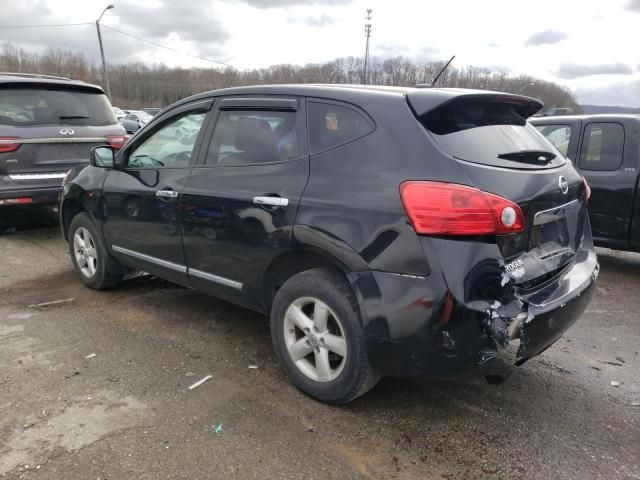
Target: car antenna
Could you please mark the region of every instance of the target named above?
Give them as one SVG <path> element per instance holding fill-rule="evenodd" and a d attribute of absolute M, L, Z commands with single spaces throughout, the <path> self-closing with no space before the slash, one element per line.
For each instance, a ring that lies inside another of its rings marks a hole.
<path fill-rule="evenodd" d="M 457 55 L 453 55 L 449 60 L 439 72 L 432 81 L 431 86 L 433 88 L 440 77 L 448 67 Z"/>

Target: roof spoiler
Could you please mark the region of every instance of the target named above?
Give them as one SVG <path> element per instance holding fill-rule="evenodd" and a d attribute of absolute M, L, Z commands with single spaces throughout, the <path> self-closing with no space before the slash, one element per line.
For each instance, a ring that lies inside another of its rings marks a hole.
<path fill-rule="evenodd" d="M 20 77 L 25 78 L 40 78 L 44 79 L 57 80 L 70 81 L 70 78 L 49 75 L 39 74 L 26 73 L 12 72 L 0 72 L 0 76 Z"/>
<path fill-rule="evenodd" d="M 488 101 L 510 104 L 518 114 L 524 118 L 528 118 L 543 108 L 544 104 L 539 100 L 526 96 L 497 92 L 475 90 L 453 89 L 423 89 L 425 88 L 407 92 L 407 99 L 409 104 L 418 117 L 452 101 L 462 102 L 467 99 L 471 100 L 484 99 Z"/>

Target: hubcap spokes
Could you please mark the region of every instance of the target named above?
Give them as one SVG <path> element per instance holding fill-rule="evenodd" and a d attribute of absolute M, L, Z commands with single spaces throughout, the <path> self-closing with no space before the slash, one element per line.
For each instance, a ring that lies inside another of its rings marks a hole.
<path fill-rule="evenodd" d="M 97 269 L 97 253 L 94 241 L 91 235 L 87 229 L 83 227 L 79 227 L 74 234 L 73 246 L 74 244 L 74 254 L 78 267 L 83 275 L 88 278 L 92 277 L 95 273 Z"/>
<path fill-rule="evenodd" d="M 305 375 L 313 380 L 320 382 L 328 382 L 336 379 L 342 371 L 346 362 L 347 354 L 347 345 L 343 327 L 339 319 L 325 303 L 312 297 L 303 297 L 293 302 L 285 312 L 284 331 L 285 343 L 290 356 L 299 370 Z"/>

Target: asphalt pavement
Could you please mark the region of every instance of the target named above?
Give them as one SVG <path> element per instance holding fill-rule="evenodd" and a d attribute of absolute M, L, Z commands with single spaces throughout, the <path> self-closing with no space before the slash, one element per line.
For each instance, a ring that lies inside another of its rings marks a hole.
<path fill-rule="evenodd" d="M 148 276 L 139 276 L 106 293 L 85 288 L 74 274 L 65 244 L 49 215 L 17 214 L 13 220 L 0 210 L 0 314 L 0 478 L 55 479 L 299 479 L 475 479 L 640 479 L 640 255 L 599 249 L 601 273 L 597 290 L 584 316 L 556 345 L 518 369 L 502 386 L 488 385 L 482 378 L 459 381 L 383 379 L 371 392 L 347 406 L 325 406 L 291 387 L 272 353 L 267 317 Z M 190 390 L 192 385 L 210 375 L 209 380 Z"/>

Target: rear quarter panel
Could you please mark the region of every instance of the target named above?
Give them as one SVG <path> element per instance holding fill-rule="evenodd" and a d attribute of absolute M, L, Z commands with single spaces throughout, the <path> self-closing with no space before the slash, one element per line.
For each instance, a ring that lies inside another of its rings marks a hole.
<path fill-rule="evenodd" d="M 370 115 L 377 126 L 372 133 L 352 142 L 312 156 L 310 160 L 310 178 L 299 207 L 294 235 L 297 240 L 307 244 L 314 242 L 314 237 L 319 241 L 317 247 L 325 249 L 328 244 L 340 258 L 346 259 L 348 268 L 354 271 L 367 269 L 415 275 L 428 275 L 429 267 L 417 237 L 404 211 L 399 192 L 399 186 L 404 180 L 419 179 L 448 179 L 460 177 L 461 173 L 454 162 L 440 162 L 433 160 L 440 156 L 429 140 L 426 132 L 414 117 L 404 97 L 397 95 L 375 96 L 375 101 L 362 100 L 357 105 Z M 466 183 L 463 177 L 460 183 Z"/>

